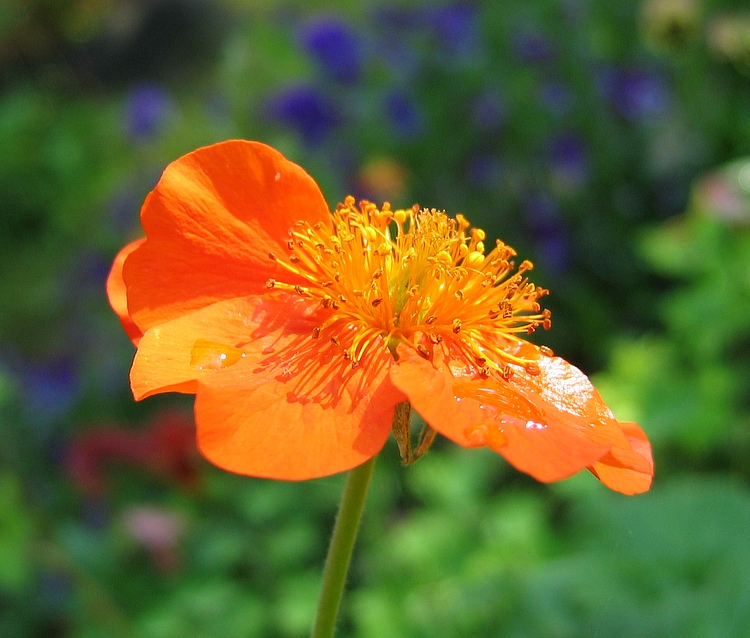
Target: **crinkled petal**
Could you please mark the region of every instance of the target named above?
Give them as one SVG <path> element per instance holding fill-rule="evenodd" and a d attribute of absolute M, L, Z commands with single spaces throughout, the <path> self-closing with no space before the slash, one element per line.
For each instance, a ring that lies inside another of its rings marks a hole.
<path fill-rule="evenodd" d="M 538 357 L 540 374 L 532 376 L 516 365 L 511 380 L 478 377 L 460 362 L 451 360 L 443 349 L 435 348 L 433 361 L 426 360 L 412 349 L 403 345 L 398 349 L 399 359 L 390 372 L 394 384 L 405 393 L 421 416 L 436 430 L 461 445 L 469 447 L 486 445 L 505 457 L 515 467 L 544 482 L 560 480 L 594 465 L 616 448 L 623 450 L 622 457 L 631 455 L 639 470 L 647 468 L 641 456 L 633 451 L 627 438 L 607 407 L 583 373 L 572 365 L 557 357 Z"/>
<path fill-rule="evenodd" d="M 372 354 L 355 370 L 330 341 L 312 339 L 312 329 L 320 323 L 322 311 L 291 295 L 279 294 L 222 301 L 147 331 L 142 340 L 130 376 L 136 398 L 167 391 L 195 392 L 199 449 L 210 461 L 227 470 L 254 476 L 292 480 L 299 480 L 333 474 L 361 464 L 381 450 L 390 430 L 395 405 L 404 397 L 388 380 L 387 368 L 392 357 L 386 352 Z"/>
<path fill-rule="evenodd" d="M 621 427 L 630 444 L 632 453 L 637 454 L 640 459 L 639 465 L 635 465 L 630 458 L 621 458 L 623 451 L 618 448 L 614 448 L 599 461 L 589 468 L 594 475 L 609 488 L 627 495 L 639 494 L 648 491 L 652 482 L 654 470 L 651 446 L 645 434 L 637 424 L 630 422 L 620 422 Z M 638 469 L 633 469 L 634 465 Z"/>
<path fill-rule="evenodd" d="M 110 305 L 117 315 L 126 333 L 136 346 L 143 334 L 131 317 L 128 308 L 125 282 L 123 278 L 123 267 L 127 257 L 143 243 L 146 239 L 139 239 L 125 246 L 116 256 L 109 274 L 106 284 L 107 295 Z"/>
<path fill-rule="evenodd" d="M 268 257 L 271 252 L 287 250 L 288 232 L 297 220 L 331 224 L 328 207 L 316 183 L 302 168 L 287 160 L 277 151 L 261 143 L 233 140 L 199 149 L 180 158 L 167 167 L 160 180 L 143 205 L 141 219 L 147 239 L 127 260 L 123 272 L 128 294 L 128 308 L 133 319 L 142 331 L 220 300 L 261 293 L 267 279 L 278 273 L 276 263 Z"/>

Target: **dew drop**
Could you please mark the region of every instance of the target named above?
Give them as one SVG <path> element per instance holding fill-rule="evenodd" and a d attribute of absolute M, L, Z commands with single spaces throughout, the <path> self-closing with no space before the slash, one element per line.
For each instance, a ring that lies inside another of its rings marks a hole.
<path fill-rule="evenodd" d="M 488 446 L 495 449 L 508 445 L 508 440 L 501 428 L 494 424 L 481 423 L 477 425 L 469 426 L 464 429 L 464 434 L 468 441 L 469 447 L 479 447 Z"/>
<path fill-rule="evenodd" d="M 537 430 L 539 431 L 547 429 L 548 425 L 544 424 L 530 420 L 528 420 L 525 425 L 526 430 Z"/>
<path fill-rule="evenodd" d="M 467 439 L 467 442 L 470 447 L 484 447 L 487 443 L 487 432 L 488 428 L 486 424 L 467 426 L 464 430 L 464 434 Z"/>
<path fill-rule="evenodd" d="M 213 370 L 217 370 L 228 367 L 235 364 L 246 356 L 240 348 L 203 339 L 198 339 L 195 342 L 191 351 L 191 358 L 190 365 L 201 370 L 208 369 Z"/>

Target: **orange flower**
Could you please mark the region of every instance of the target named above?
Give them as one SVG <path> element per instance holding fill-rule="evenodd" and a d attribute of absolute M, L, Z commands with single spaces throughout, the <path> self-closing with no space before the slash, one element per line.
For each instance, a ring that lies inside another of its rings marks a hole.
<path fill-rule="evenodd" d="M 314 179 L 273 149 L 256 142 L 229 141 L 194 151 L 169 165 L 140 213 L 147 239 L 126 246 L 115 261 L 108 285 L 111 303 L 138 346 L 130 377 L 136 399 L 170 391 L 194 393 L 199 448 L 210 461 L 227 470 L 254 476 L 294 480 L 325 476 L 355 467 L 378 453 L 387 439 L 397 410 L 404 415 L 412 405 L 428 425 L 421 445 L 413 452 L 403 425 L 393 431 L 408 462 L 427 448 L 435 430 L 464 447 L 489 446 L 519 469 L 544 482 L 560 480 L 587 468 L 610 488 L 630 495 L 649 489 L 654 469 L 649 442 L 637 424 L 618 422 L 583 373 L 545 348 L 532 345 L 521 337 L 550 322 L 549 312 L 540 308 L 539 299 L 548 292 L 528 282 L 529 261 L 514 266 L 515 251 L 499 241 L 488 250 L 483 230 L 472 229 L 461 214 L 454 219 L 437 210 L 395 210 L 348 198 L 331 213 Z"/>

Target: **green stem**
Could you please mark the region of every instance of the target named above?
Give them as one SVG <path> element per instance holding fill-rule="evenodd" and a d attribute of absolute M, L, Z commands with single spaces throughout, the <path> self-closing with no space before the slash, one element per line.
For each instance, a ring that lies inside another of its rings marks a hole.
<path fill-rule="evenodd" d="M 312 638 L 332 638 L 334 631 L 350 561 L 376 457 L 374 457 L 362 465 L 351 470 L 347 479 L 332 536 L 324 569 L 321 590 L 319 597 L 317 613 L 312 633 Z"/>

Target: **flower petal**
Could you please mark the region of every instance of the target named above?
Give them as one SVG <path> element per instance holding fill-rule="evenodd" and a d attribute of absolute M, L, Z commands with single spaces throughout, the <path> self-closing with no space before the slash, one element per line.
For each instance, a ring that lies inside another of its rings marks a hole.
<path fill-rule="evenodd" d="M 166 391 L 196 392 L 196 419 L 199 448 L 210 461 L 229 471 L 261 477 L 296 480 L 328 475 L 357 466 L 380 451 L 390 431 L 395 404 L 405 398 L 388 380 L 387 368 L 393 357 L 385 351 L 368 356 L 356 370 L 330 341 L 313 339 L 311 333 L 325 312 L 292 295 L 276 294 L 220 302 L 148 330 L 141 341 L 131 373 L 131 382 L 136 399 Z"/>
<path fill-rule="evenodd" d="M 155 189 L 148 196 L 140 213 L 147 240 L 129 258 L 124 268 L 130 314 L 143 331 L 219 300 L 261 293 L 266 280 L 278 271 L 268 253 L 285 250 L 290 229 L 297 220 L 330 224 L 329 209 L 315 181 L 297 165 L 287 160 L 277 151 L 261 143 L 233 140 L 199 149 L 180 158 L 167 167 Z"/>
<path fill-rule="evenodd" d="M 598 462 L 589 468 L 596 477 L 609 488 L 627 495 L 631 495 L 646 492 L 651 486 L 654 471 L 652 453 L 650 444 L 645 434 L 637 424 L 629 422 L 621 422 L 620 425 L 630 444 L 632 454 L 636 454 L 640 461 L 637 465 L 629 458 L 622 458 L 623 451 L 615 447 Z"/>
<path fill-rule="evenodd" d="M 214 464 L 228 471 L 259 477 L 289 480 L 302 480 L 329 475 L 350 469 L 376 455 L 382 448 L 390 432 L 395 406 L 403 397 L 391 384 L 387 375 L 387 360 L 381 359 L 376 367 L 366 366 L 352 372 L 345 378 L 319 367 L 304 383 L 326 388 L 323 393 L 309 397 L 296 391 L 294 379 L 269 379 L 245 366 L 219 384 L 200 384 L 195 405 L 199 450 Z"/>
<path fill-rule="evenodd" d="M 410 348 L 402 345 L 398 349 L 399 359 L 391 371 L 391 378 L 396 386 L 407 395 L 415 408 L 434 429 L 461 445 L 470 447 L 487 445 L 503 456 L 518 469 L 543 482 L 560 480 L 592 465 L 607 455 L 614 445 L 628 450 L 628 441 L 604 403 L 583 374 L 578 369 L 559 358 L 542 357 L 537 361 L 541 371 L 537 376 L 528 375 L 518 366 L 509 382 L 498 379 L 478 377 L 457 362 L 450 360 L 443 349 L 435 348 L 434 362 L 427 361 Z"/>
<path fill-rule="evenodd" d="M 106 283 L 107 294 L 110 305 L 117 315 L 126 333 L 137 347 L 142 333 L 129 314 L 127 301 L 126 288 L 123 276 L 123 267 L 127 257 L 143 243 L 146 239 L 139 239 L 125 246 L 116 256 Z"/>
<path fill-rule="evenodd" d="M 150 329 L 142 337 L 131 370 L 131 387 L 137 401 L 155 394 L 174 391 L 194 394 L 198 390 L 197 381 L 218 373 L 226 374 L 232 365 L 255 366 L 280 339 L 283 343 L 308 337 L 316 324 L 314 313 L 305 302 L 291 295 L 277 294 L 224 300 Z"/>

